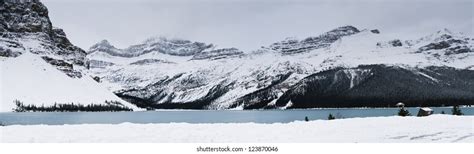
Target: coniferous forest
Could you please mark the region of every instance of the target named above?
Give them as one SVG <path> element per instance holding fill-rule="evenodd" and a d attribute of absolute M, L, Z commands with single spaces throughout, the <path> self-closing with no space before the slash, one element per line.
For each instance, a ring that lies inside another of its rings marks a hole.
<path fill-rule="evenodd" d="M 70 103 L 68 104 L 61 104 L 55 103 L 54 105 L 48 106 L 43 105 L 39 106 L 34 105 L 30 104 L 25 105 L 23 102 L 16 100 L 14 102 L 16 106 L 17 107 L 12 110 L 15 112 L 81 112 L 103 112 L 107 111 L 111 112 L 124 111 L 133 111 L 130 108 L 118 105 L 119 104 L 118 102 L 110 101 L 105 101 L 106 104 L 89 104 L 87 105 Z"/>

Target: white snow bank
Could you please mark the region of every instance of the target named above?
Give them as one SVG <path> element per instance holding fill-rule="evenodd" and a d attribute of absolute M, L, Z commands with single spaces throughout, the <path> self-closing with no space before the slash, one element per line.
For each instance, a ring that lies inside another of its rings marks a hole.
<path fill-rule="evenodd" d="M 432 109 L 427 107 L 422 107 L 424 108 L 420 108 L 421 110 L 426 111 L 434 111 Z"/>
<path fill-rule="evenodd" d="M 320 120 L 308 122 L 296 122 L 284 124 L 279 123 L 271 124 L 242 123 L 234 124 L 193 124 L 183 123 L 161 124 L 137 124 L 125 123 L 116 125 L 108 124 L 94 124 L 72 125 L 53 126 L 43 125 L 29 125 L 23 126 L 19 125 L 0 127 L 0 142 L 468 142 L 472 143 L 474 140 L 474 116 L 433 115 L 426 117 L 385 117 L 359 118 L 335 120 Z"/>
<path fill-rule="evenodd" d="M 17 100 L 21 101 L 25 104 L 46 105 L 51 105 L 55 103 L 71 103 L 71 102 L 79 104 L 105 104 L 105 100 L 112 101 L 110 100 L 118 101 L 127 106 L 135 110 L 135 106 L 122 100 L 104 87 L 102 87 L 90 77 L 85 77 L 78 79 L 68 77 L 67 75 L 46 62 L 41 57 L 30 53 L 26 52 L 17 58 L 10 58 L 0 59 L 0 112 L 11 112 L 15 105 L 12 101 Z"/>

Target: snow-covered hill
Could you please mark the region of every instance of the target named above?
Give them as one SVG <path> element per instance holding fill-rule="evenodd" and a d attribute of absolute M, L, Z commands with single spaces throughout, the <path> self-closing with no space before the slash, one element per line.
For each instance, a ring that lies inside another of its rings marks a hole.
<path fill-rule="evenodd" d="M 96 82 L 87 74 L 88 63 L 85 59 L 86 53 L 81 49 L 71 44 L 62 30 L 58 28 L 54 28 L 49 20 L 47 8 L 37 0 L 24 0 L 20 1 L 10 0 L 0 1 L 0 112 L 9 112 L 15 107 L 14 100 L 22 101 L 25 105 L 48 106 L 56 103 L 61 104 L 70 103 L 86 105 L 93 104 L 106 104 L 106 101 L 111 101 L 118 102 L 120 106 L 136 109 L 136 106 L 122 100 Z"/>
<path fill-rule="evenodd" d="M 319 72 L 339 68 L 354 68 L 360 65 L 381 64 L 388 66 L 399 66 L 406 71 L 410 71 L 431 66 L 444 67 L 451 67 L 461 70 L 473 71 L 474 67 L 474 40 L 461 34 L 454 33 L 447 30 L 442 30 L 417 40 L 401 40 L 387 36 L 378 30 L 360 30 L 352 26 L 343 26 L 318 36 L 311 37 L 301 40 L 293 38 L 272 44 L 253 51 L 242 52 L 237 49 L 217 49 L 214 45 L 206 49 L 196 48 L 187 44 L 174 44 L 174 47 L 193 54 L 173 54 L 162 52 L 160 48 L 154 47 L 133 56 L 117 56 L 107 51 L 116 48 L 97 48 L 102 42 L 92 47 L 87 57 L 91 62 L 91 71 L 101 78 L 102 83 L 121 97 L 141 107 L 154 108 L 222 109 L 233 108 L 239 109 L 262 108 L 274 108 L 277 100 L 289 89 L 306 77 Z M 125 49 L 116 49 L 123 52 L 135 46 L 145 47 L 150 44 L 148 40 Z M 474 96 L 474 92 L 468 91 L 469 96 Z M 472 81 L 462 81 L 471 84 Z M 290 103 L 285 107 L 292 107 Z M 430 75 L 424 78 L 432 78 Z"/>
<path fill-rule="evenodd" d="M 88 77 L 76 78 L 72 78 L 68 76 L 43 60 L 43 59 L 36 55 L 31 53 L 25 52 L 21 56 L 14 58 L 4 58 L 0 60 L 1 83 L 0 94 L 1 101 L 0 108 L 0 112 L 8 112 L 15 108 L 14 100 L 18 100 L 26 104 L 44 105 L 47 106 L 53 105 L 54 103 L 61 104 L 75 103 L 76 104 L 101 104 L 106 105 L 105 101 L 119 101 L 129 108 L 137 108 L 135 106 L 123 101 L 104 87 L 98 84 L 93 79 Z"/>

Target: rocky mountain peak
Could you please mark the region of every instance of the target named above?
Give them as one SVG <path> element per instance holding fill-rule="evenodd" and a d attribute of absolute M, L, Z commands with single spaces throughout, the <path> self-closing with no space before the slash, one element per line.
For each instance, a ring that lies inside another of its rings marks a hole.
<path fill-rule="evenodd" d="M 148 48 L 150 50 L 158 51 L 158 52 L 171 55 L 178 56 L 191 56 L 203 51 L 204 50 L 213 47 L 213 45 L 200 42 L 193 42 L 189 40 L 179 39 L 168 39 L 164 37 L 154 37 L 146 40 L 144 43 L 143 45 L 132 46 L 127 49 L 131 50 L 135 50 L 137 46 L 139 50 L 143 48 L 142 47 Z"/>
<path fill-rule="evenodd" d="M 139 44 L 129 46 L 128 48 L 118 49 L 111 45 L 108 41 L 104 40 L 94 45 L 90 48 L 88 53 L 92 53 L 98 51 L 106 52 L 111 55 L 115 56 L 128 57 L 134 57 L 149 53 L 156 52 L 176 56 L 192 56 L 205 50 L 215 46 L 212 44 L 208 44 L 200 42 L 194 42 L 189 40 L 179 39 L 170 39 L 163 37 L 151 37 Z"/>
<path fill-rule="evenodd" d="M 86 53 L 81 49 L 71 44 L 63 30 L 58 28 L 54 28 L 48 16 L 48 9 L 38 0 L 1 0 L 0 3 L 0 56 L 7 57 L 15 57 L 19 56 L 25 52 L 30 52 L 42 56 L 49 63 L 56 66 L 67 74 L 73 77 L 81 77 L 80 73 L 73 71 L 72 64 L 83 66 L 86 66 L 85 57 Z M 65 64 L 68 63 L 70 67 L 66 69 L 62 66 L 57 65 L 56 61 L 60 61 Z"/>
<path fill-rule="evenodd" d="M 320 36 L 332 35 L 337 36 L 345 36 L 354 34 L 359 32 L 361 31 L 356 28 L 356 27 L 348 25 L 349 26 L 345 26 L 339 27 L 328 32 Z"/>
<path fill-rule="evenodd" d="M 420 46 L 418 50 L 418 52 L 424 52 L 429 50 L 442 51 L 444 55 L 450 55 L 457 54 L 474 52 L 474 41 L 470 38 L 465 36 L 460 33 L 455 33 L 445 28 L 443 29 L 438 31 L 432 34 L 422 38 L 420 40 L 414 41 Z"/>
<path fill-rule="evenodd" d="M 48 34 L 52 34 L 52 25 L 48 17 L 48 11 L 46 7 L 38 0 L 2 0 L 0 3 L 0 17 L 1 21 L 0 28 L 0 32 L 9 32 L 24 33 L 31 32 L 29 33 L 40 32 L 44 32 Z"/>
<path fill-rule="evenodd" d="M 342 26 L 327 32 L 315 37 L 309 37 L 300 41 L 296 39 L 286 39 L 282 41 L 275 43 L 274 43 L 269 47 L 270 49 L 278 51 L 284 54 L 292 54 L 305 52 L 321 48 L 324 48 L 329 46 L 334 42 L 339 39 L 345 36 L 352 35 L 360 32 L 360 30 L 359 30 L 353 26 Z"/>
<path fill-rule="evenodd" d="M 116 48 L 114 46 L 110 44 L 110 42 L 104 39 L 104 40 L 101 41 L 97 43 L 90 47 L 89 51 L 103 50 L 107 50 L 112 48 Z"/>
<path fill-rule="evenodd" d="M 112 46 L 109 41 L 104 39 L 105 40 L 101 40 L 98 44 L 105 46 Z"/>
<path fill-rule="evenodd" d="M 443 29 L 436 32 L 438 34 L 447 34 L 451 35 L 454 34 L 452 31 L 446 28 L 443 28 Z"/>

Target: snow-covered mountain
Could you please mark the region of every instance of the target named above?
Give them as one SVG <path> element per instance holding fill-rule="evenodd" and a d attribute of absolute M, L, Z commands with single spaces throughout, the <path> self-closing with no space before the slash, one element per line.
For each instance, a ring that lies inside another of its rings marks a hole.
<path fill-rule="evenodd" d="M 390 37 L 377 30 L 360 30 L 352 26 L 343 26 L 322 34 L 301 40 L 290 38 L 253 51 L 245 52 L 235 48 L 219 49 L 215 45 L 180 40 L 175 43 L 164 38 L 150 39 L 125 49 L 117 49 L 105 41 L 92 46 L 87 57 L 91 64 L 89 70 L 99 78 L 101 82 L 123 99 L 144 108 L 226 109 L 285 108 L 322 107 L 326 106 L 316 101 L 310 105 L 300 105 L 310 103 L 296 96 L 310 96 L 298 87 L 313 89 L 332 89 L 330 83 L 327 88 L 317 84 L 300 85 L 311 77 L 318 78 L 318 73 L 343 70 L 344 74 L 332 75 L 338 79 L 325 81 L 337 82 L 343 92 L 350 91 L 360 86 L 370 86 L 359 93 L 361 102 L 372 97 L 370 89 L 380 87 L 378 84 L 365 85 L 372 82 L 382 84 L 379 80 L 373 81 L 380 72 L 392 72 L 391 75 L 402 74 L 408 70 L 411 80 L 420 81 L 419 86 L 429 88 L 442 88 L 454 94 L 435 98 L 450 100 L 458 95 L 467 100 L 474 100 L 474 90 L 468 87 L 474 83 L 470 78 L 453 76 L 448 80 L 444 77 L 466 71 L 471 77 L 474 67 L 474 39 L 448 30 L 442 30 L 416 40 L 402 40 Z M 421 101 L 437 94 L 432 92 L 420 92 L 420 97 L 414 98 L 403 97 L 403 93 L 409 92 L 412 85 L 408 82 L 398 87 L 397 101 L 414 102 L 407 105 L 419 105 Z M 388 99 L 371 105 L 361 104 L 352 106 L 386 106 L 396 99 Z M 379 89 L 377 97 L 392 95 L 388 89 Z M 440 82 L 438 86 L 430 86 L 431 82 L 420 82 L 426 80 Z M 405 78 L 393 78 L 400 82 L 406 82 Z M 360 70 L 360 67 L 375 67 Z M 452 71 L 433 71 L 446 69 Z M 333 105 L 341 107 L 346 104 Z M 442 86 L 446 84 L 455 86 Z"/>
<path fill-rule="evenodd" d="M 60 104 L 70 103 L 87 105 L 92 104 L 108 104 L 104 101 L 111 101 L 118 102 L 120 106 L 136 109 L 136 106 L 122 100 L 93 80 L 87 73 L 88 63 L 86 60 L 86 52 L 70 43 L 62 29 L 53 27 L 48 15 L 48 10 L 42 3 L 37 0 L 1 0 L 0 5 L 0 95 L 0 112 L 11 111 L 15 107 L 14 100 L 22 101 L 25 105 L 48 106 L 55 103 Z"/>
<path fill-rule="evenodd" d="M 383 31 L 362 29 L 351 26 L 343 26 L 319 35 L 313 35 L 304 39 L 289 38 L 252 51 L 243 51 L 236 48 L 218 48 L 215 44 L 160 37 L 150 38 L 138 44 L 122 49 L 117 48 L 105 40 L 94 45 L 86 52 L 70 43 L 62 29 L 53 27 L 48 17 L 47 8 L 37 0 L 6 0 L 0 2 L 0 56 L 1 80 L 0 97 L 2 102 L 0 111 L 11 111 L 15 99 L 31 105 L 50 105 L 56 103 L 107 104 L 106 100 L 119 102 L 120 106 L 136 109 L 136 106 L 144 108 L 225 109 L 300 108 L 315 107 L 382 106 L 392 105 L 396 102 L 403 101 L 409 106 L 430 105 L 448 105 L 452 103 L 472 104 L 474 97 L 473 82 L 474 62 L 474 39 L 445 29 L 415 40 L 403 40 L 385 35 Z"/>

